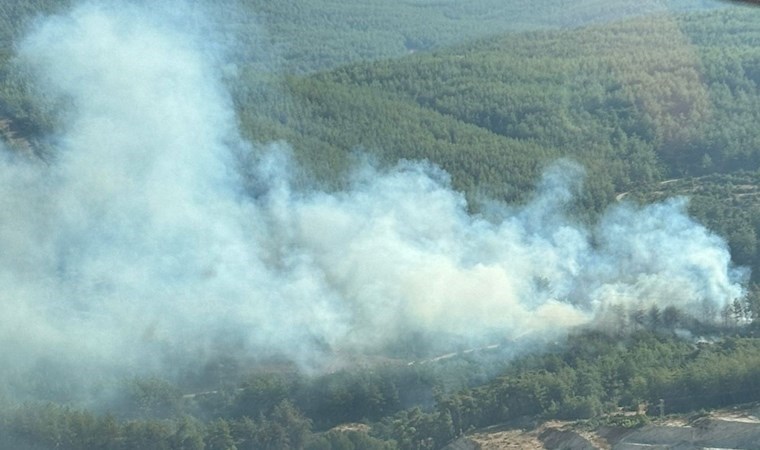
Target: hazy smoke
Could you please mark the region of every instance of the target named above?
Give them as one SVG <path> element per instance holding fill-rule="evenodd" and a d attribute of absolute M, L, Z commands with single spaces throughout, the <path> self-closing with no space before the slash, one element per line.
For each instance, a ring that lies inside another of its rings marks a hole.
<path fill-rule="evenodd" d="M 48 166 L 17 159 L 5 151 L 0 170 L 0 358 L 20 374 L 42 361 L 61 361 L 90 369 L 153 370 L 169 355 L 201 359 L 220 346 L 255 353 L 281 353 L 308 365 L 318 357 L 318 349 L 378 349 L 405 331 L 440 332 L 472 339 L 488 334 L 509 337 L 560 329 L 592 321 L 599 308 L 611 302 L 676 305 L 692 310 L 707 304 L 719 307 L 743 293 L 724 242 L 687 217 L 682 199 L 642 208 L 617 205 L 592 230 L 575 225 L 563 213 L 582 179 L 582 170 L 567 162 L 559 163 L 546 173 L 529 205 L 501 213 L 496 220 L 469 215 L 463 195 L 451 190 L 446 174 L 430 164 L 405 162 L 389 170 L 360 167 L 347 190 L 337 193 L 291 191 L 286 147 L 277 143 L 265 149 L 246 149 L 235 131 L 236 118 L 215 69 L 192 36 L 139 8 L 84 5 L 65 16 L 47 19 L 20 46 L 19 59 L 35 70 L 46 93 L 64 96 L 70 106 L 68 126 L 60 133 L 57 159 Z M 252 172 L 263 193 L 255 198 L 245 194 L 235 153 L 249 150 L 262 155 Z"/>

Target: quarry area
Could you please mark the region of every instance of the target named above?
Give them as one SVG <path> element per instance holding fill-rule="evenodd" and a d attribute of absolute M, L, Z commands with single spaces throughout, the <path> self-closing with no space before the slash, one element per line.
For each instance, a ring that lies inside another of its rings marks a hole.
<path fill-rule="evenodd" d="M 605 425 L 592 429 L 586 422 L 549 421 L 534 427 L 497 426 L 474 431 L 448 445 L 444 450 L 496 450 L 519 449 L 529 450 L 538 449 L 561 450 L 666 450 L 741 449 L 746 450 L 760 448 L 760 404 L 754 403 L 692 416 L 667 416 L 663 419 L 653 418 L 651 423 L 633 428 Z"/>

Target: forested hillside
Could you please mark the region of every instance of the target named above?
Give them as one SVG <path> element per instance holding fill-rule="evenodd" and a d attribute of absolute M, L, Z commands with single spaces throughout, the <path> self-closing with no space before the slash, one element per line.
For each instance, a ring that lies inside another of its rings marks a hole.
<path fill-rule="evenodd" d="M 465 4 L 446 0 L 387 0 L 380 3 L 364 0 L 348 3 L 338 3 L 327 0 L 286 0 L 276 4 L 263 0 L 224 0 L 209 7 L 199 0 L 189 0 L 183 3 L 184 9 L 196 9 L 204 14 L 204 24 L 196 21 L 195 26 L 205 26 L 210 23 L 209 32 L 222 32 L 239 57 L 262 68 L 276 69 L 291 73 L 308 73 L 359 60 L 399 57 L 411 53 L 445 47 L 504 32 L 575 27 L 653 13 L 669 13 L 720 8 L 725 6 L 710 0 L 695 1 L 677 0 L 640 2 L 634 5 L 624 1 L 604 2 L 596 0 L 584 0 L 559 7 L 552 1 L 539 2 L 482 0 Z M 0 10 L 0 34 L 3 60 L 9 56 L 13 44 L 40 15 L 63 11 L 75 1 L 27 0 L 6 2 Z"/>
<path fill-rule="evenodd" d="M 253 11 L 264 26 L 265 33 L 273 42 L 281 68 L 290 73 L 313 72 L 360 60 L 394 58 L 417 52 L 443 48 L 480 38 L 510 31 L 569 28 L 655 13 L 666 13 L 719 8 L 724 6 L 716 2 L 671 0 L 665 2 L 647 1 L 634 4 L 622 1 L 581 0 L 569 5 L 560 5 L 555 2 L 531 2 L 522 0 L 506 2 L 492 0 L 464 3 L 441 0 L 391 0 L 380 2 L 362 0 L 348 4 L 323 1 L 290 0 L 276 4 L 261 0 L 235 4 L 247 13 Z M 245 35 L 250 32 L 235 27 L 246 27 L 239 20 L 239 14 L 226 14 L 222 22 L 229 28 Z"/>
<path fill-rule="evenodd" d="M 339 149 L 361 148 L 381 155 L 391 161 L 401 157 L 428 157 L 451 173 L 456 187 L 472 192 L 473 179 L 480 188 L 507 200 L 515 200 L 537 173 L 530 167 L 561 156 L 577 158 L 589 169 L 590 192 L 599 207 L 612 200 L 613 193 L 666 177 L 733 171 L 752 167 L 757 161 L 753 145 L 757 95 L 754 75 L 757 58 L 756 13 L 730 10 L 703 15 L 657 16 L 607 26 L 568 31 L 518 34 L 488 40 L 446 51 L 351 66 L 306 78 L 289 77 L 283 89 L 290 95 L 292 104 L 278 107 L 252 94 L 238 96 L 244 125 L 252 137 L 266 135 L 266 127 L 256 128 L 260 116 L 277 119 L 270 134 L 284 136 L 292 132 Z M 300 146 L 296 137 L 292 145 L 308 153 L 308 145 Z M 462 152 L 473 162 L 461 161 Z"/>
<path fill-rule="evenodd" d="M 192 339 L 198 322 L 205 326 L 237 291 L 227 286 L 200 302 L 203 320 L 162 328 L 177 312 L 171 303 L 155 317 L 139 315 L 139 345 L 157 351 L 169 361 L 136 360 L 146 364 L 115 380 L 85 366 L 63 372 L 52 356 L 31 362 L 29 371 L 11 366 L 0 368 L 0 380 L 12 380 L 0 390 L 0 447 L 27 449 L 436 449 L 472 429 L 517 420 L 582 419 L 631 427 L 649 420 L 642 416 L 612 417 L 613 412 L 664 399 L 671 411 L 688 411 L 760 399 L 760 343 L 756 337 L 760 302 L 760 146 L 760 11 L 708 2 L 625 3 L 584 0 L 559 8 L 555 2 L 453 1 L 230 1 L 217 8 L 189 0 L 187 8 L 212 19 L 196 22 L 218 46 L 219 75 L 230 92 L 231 118 L 248 142 L 234 147 L 244 158 L 263 158 L 256 151 L 267 146 L 292 155 L 292 198 L 260 188 L 259 173 L 242 172 L 246 195 L 265 198 L 270 209 L 238 228 L 207 227 L 192 213 L 137 225 L 128 235 L 150 234 L 152 227 L 169 230 L 159 250 L 190 247 L 207 234 L 223 236 L 210 250 L 237 256 L 236 234 L 270 228 L 295 236 L 311 226 L 337 243 L 348 238 L 322 224 L 316 199 L 333 206 L 375 191 L 345 192 L 345 187 L 371 183 L 351 171 L 369 161 L 377 177 L 404 160 L 426 161 L 442 169 L 436 182 L 415 165 L 401 165 L 425 191 L 464 206 L 449 226 L 492 232 L 491 209 L 520 211 L 531 199 L 545 169 L 575 171 L 572 163 L 551 166 L 558 160 L 577 161 L 585 170 L 584 185 L 551 240 L 574 240 L 575 223 L 594 224 L 612 204 L 646 205 L 675 196 L 690 197 L 689 212 L 712 232 L 708 239 L 726 238 L 734 264 L 752 268 L 745 294 L 713 311 L 703 291 L 704 309 L 649 305 L 646 299 L 596 308 L 580 287 L 557 300 L 594 316 L 591 327 L 544 337 L 508 334 L 490 341 L 447 340 L 448 333 L 424 334 L 411 327 L 366 355 L 356 342 L 334 344 L 322 335 L 308 335 L 304 348 L 336 353 L 336 366 L 291 360 L 273 350 L 245 356 L 245 339 L 215 322 L 213 340 L 175 351 L 168 329 Z M 70 3 L 39 0 L 0 4 L 0 138 L 8 164 L 54 166 L 72 109 L 72 99 L 44 90 L 25 61 L 13 58 L 17 48 L 42 15 L 64 11 Z M 91 291 L 122 304 L 140 305 L 142 291 L 115 289 L 120 281 L 151 280 L 151 267 L 99 266 L 91 285 L 69 288 L 39 277 L 29 285 L 53 285 L 79 314 L 69 327 L 75 337 L 101 310 L 87 303 Z M 295 291 L 319 282 L 345 284 L 380 304 L 389 303 L 373 276 L 356 286 L 325 270 L 316 282 L 305 275 L 320 255 L 282 245 L 260 259 L 241 257 L 232 266 L 263 262 L 285 270 L 262 282 L 250 275 L 244 288 L 273 284 Z M 94 225 L 65 214 L 77 244 L 66 263 L 84 254 L 85 265 L 49 264 L 60 279 L 84 280 L 78 269 L 96 267 L 125 222 L 121 209 L 111 222 L 99 223 L 109 212 L 106 202 L 96 203 Z M 192 265 L 187 252 L 156 256 L 185 301 L 226 275 L 224 264 L 198 265 L 176 277 L 173 268 Z M 272 310 L 265 327 L 274 335 L 299 336 L 297 328 L 335 319 L 308 309 L 302 322 L 287 321 L 297 311 Z M 43 211 L 29 231 L 13 224 L 1 230 L 6 243 L 26 233 L 45 244 Z M 349 250 L 378 253 L 376 272 L 391 249 L 358 240 L 334 265 L 352 266 Z M 417 249 L 432 249 L 436 263 L 451 244 L 406 230 Z M 378 223 L 382 232 L 412 216 L 411 206 L 402 217 L 375 215 L 362 224 L 367 232 Z M 605 259 L 592 250 L 606 245 L 599 226 L 580 229 L 589 243 L 589 259 Z M 391 261 L 392 273 L 417 271 L 421 252 Z M 128 196 L 139 184 L 126 177 L 96 185 Z M 549 279 L 528 271 L 530 292 L 543 295 L 555 288 Z M 456 263 L 480 276 L 488 264 L 463 251 Z M 31 169 L 6 176 L 15 188 L 32 190 Z M 294 227 L 278 229 L 304 198 L 310 201 Z M 456 292 L 455 278 L 440 277 L 438 293 Z M 225 183 L 216 180 L 190 192 L 199 197 Z M 8 313 L 17 314 L 43 311 L 30 301 Z M 487 256 L 504 234 L 477 244 Z M 372 188 L 402 195 L 404 189 L 387 182 Z M 117 245 L 118 262 L 140 250 Z M 329 291 L 321 298 L 308 298 L 297 305 L 335 301 Z M 174 207 L 146 195 L 150 210 Z M 341 221 L 361 207 L 336 208 Z M 43 206 L 55 179 L 34 200 Z M 349 329 L 345 334 L 357 341 L 369 332 Z M 224 215 L 230 202 L 219 202 L 211 212 Z M 291 298 L 271 289 L 273 303 Z M 335 313 L 372 316 L 372 309 Z M 435 313 L 413 311 L 432 323 Z M 177 87 L 161 76 L 161 90 Z M 648 280 L 654 275 L 645 271 L 630 276 Z M 231 307 L 224 320 L 234 321 L 237 310 Z M 194 130 L 180 141 L 191 147 Z M 16 271 L 0 272 L 10 284 Z M 636 262 L 636 247 L 623 258 Z M 268 336 L 262 341 L 274 347 L 278 339 Z M 404 324 L 380 324 L 391 331 Z M 56 334 L 40 326 L 39 335 Z"/>
<path fill-rule="evenodd" d="M 755 169 L 760 162 L 757 123 L 760 106 L 756 77 L 760 61 L 755 10 L 727 10 L 704 14 L 655 16 L 603 26 L 568 31 L 513 34 L 448 50 L 350 66 L 306 78 L 288 77 L 276 95 L 247 92 L 237 96 L 244 131 L 254 140 L 264 136 L 288 140 L 306 166 L 324 176 L 346 166 L 346 152 L 357 149 L 389 163 L 401 158 L 430 159 L 452 175 L 454 187 L 467 193 L 473 204 L 484 197 L 520 202 L 543 166 L 559 157 L 569 157 L 581 162 L 587 171 L 581 210 L 600 211 L 621 193 L 667 179 Z M 732 241 L 732 248 L 744 247 L 732 239 L 740 233 L 729 225 L 713 225 Z M 740 263 L 754 265 L 754 258 L 740 257 Z M 745 237 L 757 233 L 743 226 Z"/>

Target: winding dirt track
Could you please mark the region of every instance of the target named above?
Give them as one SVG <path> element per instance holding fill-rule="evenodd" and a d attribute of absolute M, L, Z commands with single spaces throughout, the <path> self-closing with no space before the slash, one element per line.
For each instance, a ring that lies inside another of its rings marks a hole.
<path fill-rule="evenodd" d="M 658 183 L 659 186 L 664 186 L 681 180 L 684 178 L 675 178 L 666 180 L 663 181 Z M 631 191 L 628 191 L 616 194 L 615 199 L 618 202 L 622 201 L 625 197 L 629 195 Z"/>

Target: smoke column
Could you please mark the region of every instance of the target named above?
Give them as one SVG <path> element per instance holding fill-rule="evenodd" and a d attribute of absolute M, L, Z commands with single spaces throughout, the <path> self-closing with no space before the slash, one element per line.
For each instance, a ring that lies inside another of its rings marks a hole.
<path fill-rule="evenodd" d="M 563 161 L 548 169 L 527 206 L 503 209 L 495 218 L 469 215 L 464 197 L 451 189 L 447 175 L 429 163 L 404 162 L 385 170 L 366 165 L 357 169 L 347 190 L 335 193 L 291 189 L 286 145 L 277 143 L 261 149 L 242 142 L 235 129 L 236 117 L 214 64 L 192 35 L 139 7 L 86 4 L 63 16 L 46 18 L 19 47 L 18 59 L 36 74 L 38 85 L 47 93 L 65 98 L 67 124 L 57 137 L 57 156 L 50 165 L 30 162 L 3 150 L 0 174 L 0 358 L 7 363 L 0 376 L 22 376 L 47 364 L 88 369 L 86 377 L 110 370 L 121 373 L 169 370 L 162 364 L 171 357 L 199 361 L 221 348 L 256 354 L 282 354 L 303 365 L 316 365 L 321 353 L 335 350 L 368 351 L 382 348 L 403 332 L 444 333 L 475 341 L 486 334 L 507 338 L 560 330 L 591 322 L 607 304 L 677 306 L 693 311 L 707 304 L 718 308 L 742 294 L 741 271 L 732 268 L 725 242 L 687 217 L 683 199 L 644 207 L 617 204 L 592 228 L 579 227 L 564 214 L 583 177 L 581 168 Z M 264 188 L 256 198 L 244 193 L 243 171 Z M 254 152 L 257 165 L 240 170 L 239 152 Z"/>

